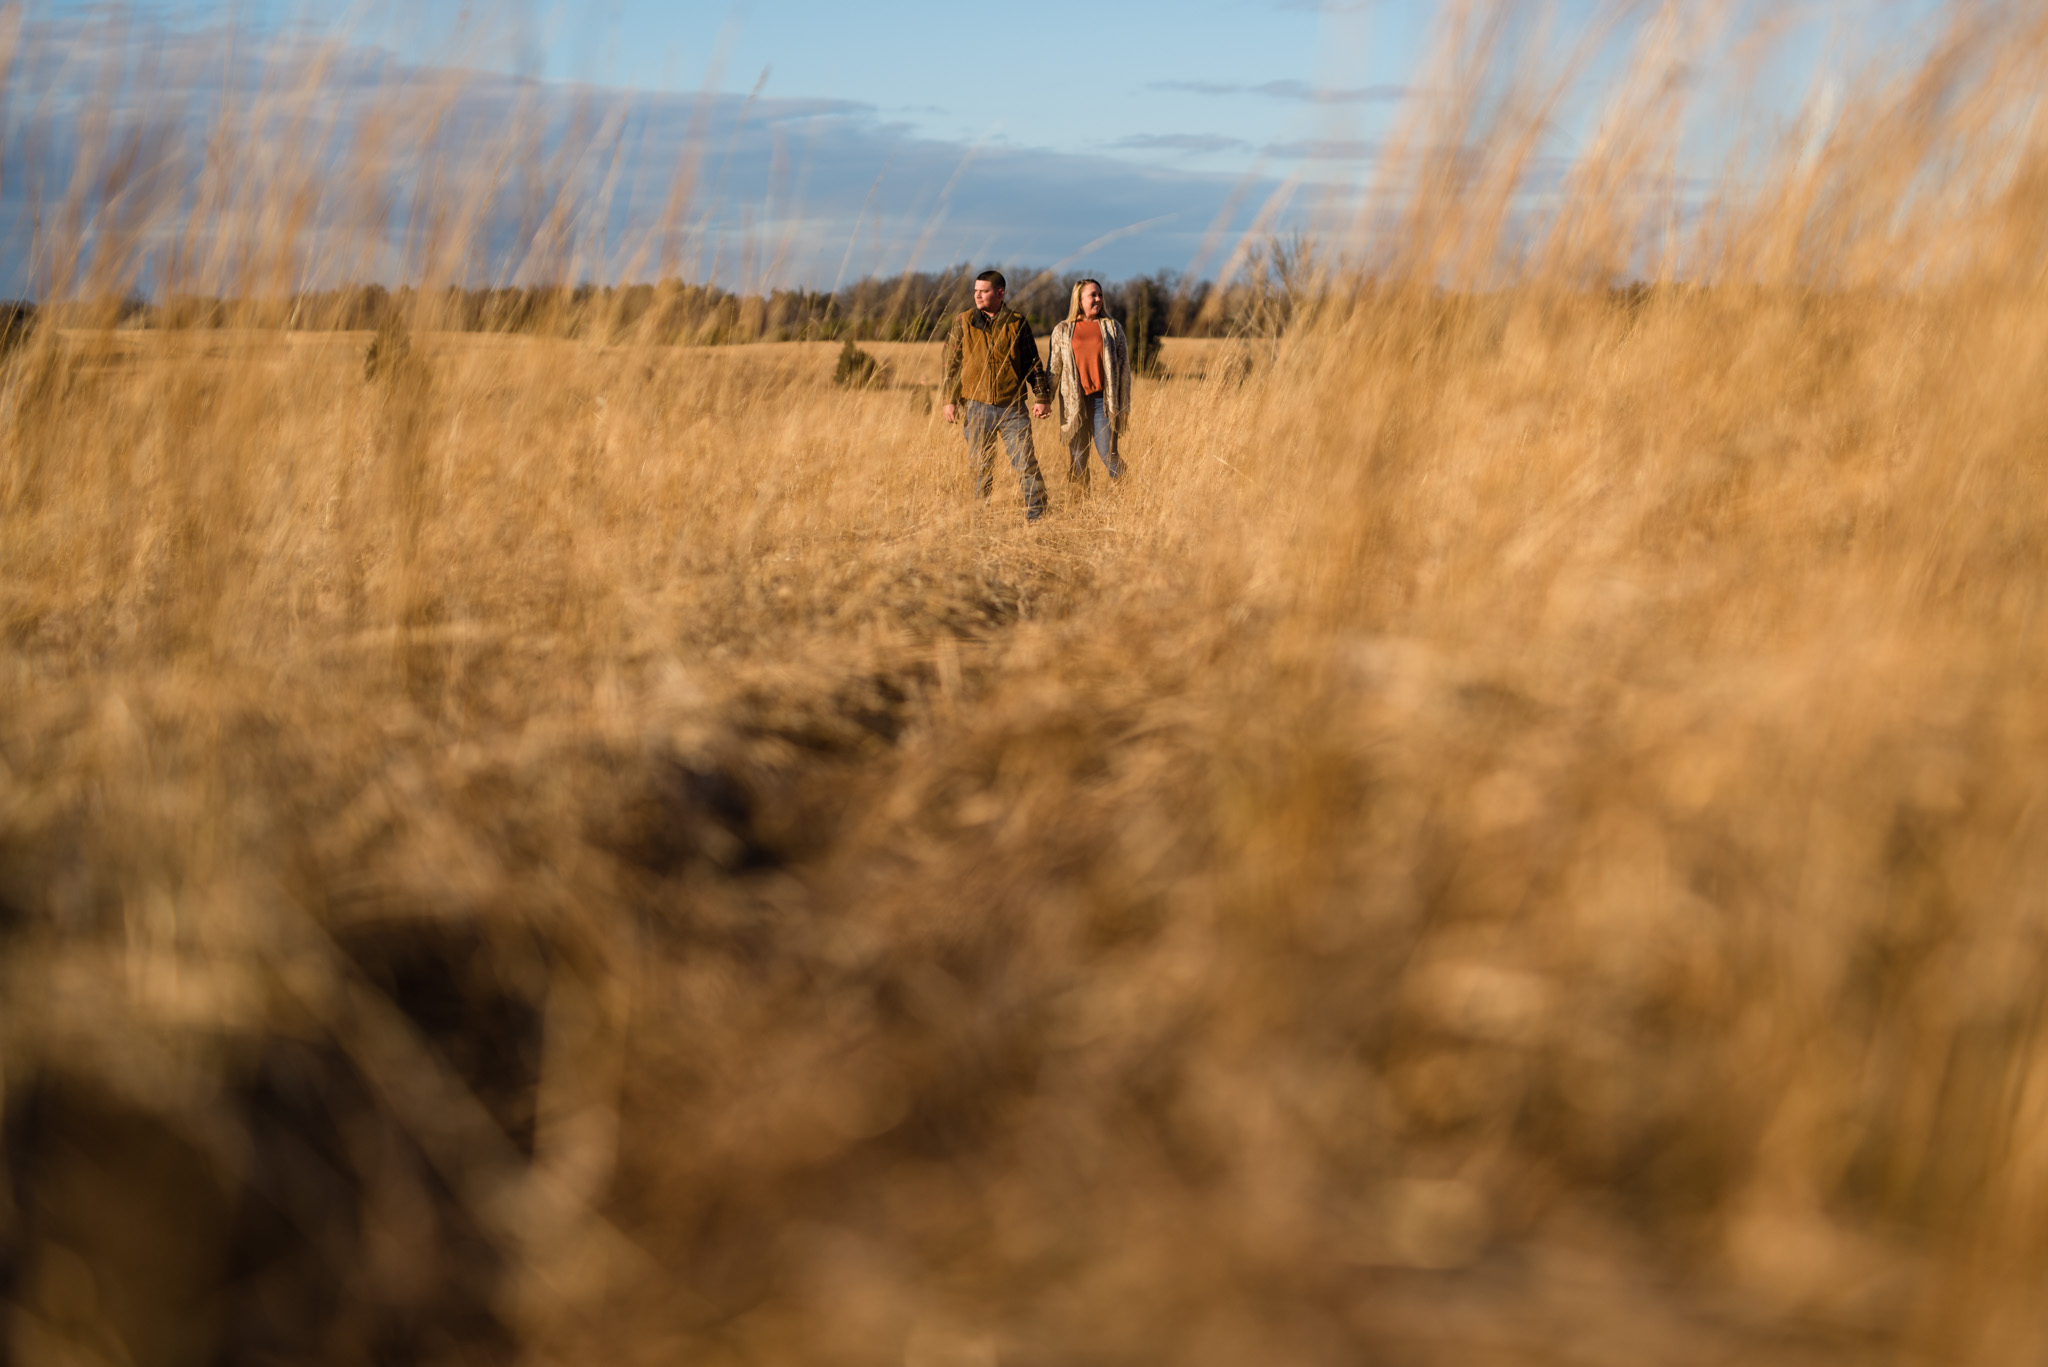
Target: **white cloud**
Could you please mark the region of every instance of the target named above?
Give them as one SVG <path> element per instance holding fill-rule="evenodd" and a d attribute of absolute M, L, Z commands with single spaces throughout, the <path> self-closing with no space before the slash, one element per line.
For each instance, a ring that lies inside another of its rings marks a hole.
<path fill-rule="evenodd" d="M 1392 85 L 1372 85 L 1356 87 L 1319 87 L 1300 80 L 1286 79 L 1253 84 L 1196 80 L 1171 80 L 1150 82 L 1148 88 L 1156 91 L 1211 96 L 1255 96 L 1312 104 L 1399 103 L 1413 92 L 1407 87 Z"/>

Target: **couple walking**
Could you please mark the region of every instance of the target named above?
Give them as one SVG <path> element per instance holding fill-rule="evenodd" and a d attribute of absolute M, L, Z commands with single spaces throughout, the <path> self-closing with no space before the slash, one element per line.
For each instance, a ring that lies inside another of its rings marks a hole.
<path fill-rule="evenodd" d="M 988 270 L 975 277 L 974 307 L 955 317 L 944 344 L 943 414 L 947 422 L 963 421 L 978 495 L 988 497 L 992 493 L 995 447 L 999 438 L 1024 491 L 1027 520 L 1038 521 L 1048 505 L 1045 486 L 1034 452 L 1024 396 L 1031 394 L 1030 416 L 1049 416 L 1049 393 L 1058 388 L 1061 432 L 1069 448 L 1069 481 L 1087 484 L 1091 440 L 1112 480 L 1121 478 L 1124 468 L 1117 452 L 1117 437 L 1128 415 L 1131 389 L 1128 351 L 1121 326 L 1106 314 L 1100 282 L 1088 278 L 1073 286 L 1067 317 L 1050 333 L 1048 362 L 1041 363 L 1029 322 L 1004 304 L 1006 282 L 1000 271 Z"/>

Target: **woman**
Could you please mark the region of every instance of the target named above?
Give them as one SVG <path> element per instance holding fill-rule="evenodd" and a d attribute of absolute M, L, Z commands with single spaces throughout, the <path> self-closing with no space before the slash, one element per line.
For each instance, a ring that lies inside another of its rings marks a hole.
<path fill-rule="evenodd" d="M 1120 479 L 1124 471 L 1116 441 L 1125 424 L 1130 406 L 1131 383 L 1127 344 L 1120 324 L 1106 315 L 1101 284 L 1086 278 L 1073 286 L 1068 317 L 1052 329 L 1049 345 L 1049 367 L 1060 398 L 1060 432 L 1070 451 L 1069 480 L 1086 485 L 1090 479 L 1089 448 L 1091 440 L 1112 480 Z"/>

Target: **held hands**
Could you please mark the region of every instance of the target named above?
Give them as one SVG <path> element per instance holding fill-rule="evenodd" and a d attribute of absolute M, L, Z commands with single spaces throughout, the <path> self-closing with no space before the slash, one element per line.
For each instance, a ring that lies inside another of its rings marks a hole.
<path fill-rule="evenodd" d="M 1031 413 L 1034 418 L 1042 419 L 1048 417 L 1050 412 L 1049 404 L 1035 401 L 1031 406 Z M 951 424 L 957 421 L 957 409 L 955 404 L 948 403 L 943 405 L 941 410 L 944 422 Z"/>

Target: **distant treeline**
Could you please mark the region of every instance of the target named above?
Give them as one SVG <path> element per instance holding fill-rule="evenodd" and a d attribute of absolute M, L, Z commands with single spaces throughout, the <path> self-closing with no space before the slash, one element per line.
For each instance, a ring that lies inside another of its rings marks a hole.
<path fill-rule="evenodd" d="M 785 290 L 748 294 L 676 281 L 616 286 L 421 289 L 370 284 L 269 299 L 236 300 L 172 295 L 159 301 L 133 299 L 115 307 L 65 306 L 59 315 L 63 324 L 178 329 L 266 327 L 308 331 L 418 329 L 514 333 L 618 342 L 707 345 L 790 340 L 919 341 L 938 338 L 953 315 L 970 306 L 975 266 L 963 263 L 944 270 L 862 280 L 837 291 Z M 1285 328 L 1298 294 L 1301 271 L 1284 246 L 1255 256 L 1251 268 L 1226 287 L 1168 272 L 1104 283 L 1107 307 L 1125 325 L 1141 365 L 1164 336 L 1274 335 Z M 1071 286 L 1085 275 L 1009 269 L 1009 304 L 1025 314 L 1041 333 L 1065 316 Z"/>
<path fill-rule="evenodd" d="M 371 285 L 311 293 L 262 305 L 220 300 L 176 298 L 131 309 L 130 325 L 170 328 L 264 325 L 306 330 L 376 330 L 392 326 L 470 332 L 493 332 L 662 345 L 707 345 L 791 341 L 924 341 L 938 338 L 954 315 L 971 305 L 974 267 L 963 264 L 945 271 L 910 273 L 890 279 L 867 278 L 837 291 L 785 290 L 748 294 L 676 281 L 618 286 L 397 290 Z M 1159 337 L 1224 335 L 1236 331 L 1249 316 L 1244 310 L 1217 307 L 1233 293 L 1164 272 L 1105 285 L 1106 305 L 1126 326 L 1140 352 L 1149 352 Z M 1065 316 L 1069 289 L 1082 275 L 1047 277 L 1014 270 L 1009 300 L 1041 333 Z"/>
<path fill-rule="evenodd" d="M 0 354 L 22 341 L 39 318 L 61 326 L 196 330 L 251 327 L 306 331 L 429 330 L 517 334 L 656 345 L 707 345 L 788 341 L 929 341 L 941 336 L 951 317 L 971 305 L 975 265 L 962 263 L 944 270 L 865 279 L 835 291 L 781 290 L 752 294 L 670 280 L 654 284 L 426 289 L 369 284 L 269 298 L 224 299 L 173 294 L 158 301 L 139 297 L 115 303 L 72 303 L 46 308 L 22 301 L 0 302 Z M 1302 315 L 1316 290 L 1310 249 L 1298 238 L 1256 248 L 1226 286 L 1168 271 L 1103 283 L 1108 310 L 1127 327 L 1135 364 L 1149 369 L 1161 337 L 1274 337 Z M 1042 334 L 1065 316 L 1072 286 L 1086 275 L 1004 267 L 1010 283 L 1008 301 Z"/>

